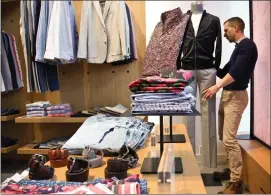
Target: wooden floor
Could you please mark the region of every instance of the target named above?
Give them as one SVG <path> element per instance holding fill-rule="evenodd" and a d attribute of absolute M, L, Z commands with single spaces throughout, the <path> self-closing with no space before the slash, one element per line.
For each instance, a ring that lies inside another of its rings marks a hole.
<path fill-rule="evenodd" d="M 193 153 L 191 145 L 184 125 L 180 124 L 181 125 L 173 125 L 173 132 L 179 134 L 185 134 L 186 139 L 186 143 L 182 143 L 174 144 L 175 156 L 182 158 L 183 167 L 184 171 L 182 174 L 173 174 L 172 184 L 167 184 L 158 183 L 158 176 L 155 174 L 147 175 L 149 174 L 141 175 L 140 172 L 141 165 L 145 157 L 155 154 L 159 155 L 159 143 L 155 147 L 151 147 L 150 138 L 146 141 L 145 146 L 141 149 L 137 151 L 137 153 L 140 159 L 137 167 L 128 171 L 128 175 L 139 174 L 141 178 L 145 178 L 148 183 L 148 192 L 152 194 L 206 194 L 206 190 L 201 177 L 199 168 L 197 164 L 196 159 Z M 104 166 L 94 169 L 90 169 L 89 174 L 89 180 L 99 177 L 104 179 L 104 171 L 106 164 L 102 165 Z M 62 181 L 66 181 L 65 175 L 66 167 L 60 168 L 55 168 L 55 180 Z M 104 158 L 105 164 L 108 158 Z M 155 131 L 159 132 L 158 127 Z"/>

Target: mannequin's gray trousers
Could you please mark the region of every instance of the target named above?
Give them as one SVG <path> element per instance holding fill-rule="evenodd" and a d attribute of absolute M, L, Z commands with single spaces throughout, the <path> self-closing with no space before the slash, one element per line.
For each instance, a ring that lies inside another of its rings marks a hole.
<path fill-rule="evenodd" d="M 217 168 L 217 148 L 216 113 L 216 96 L 214 96 L 208 100 L 205 100 L 202 93 L 204 90 L 216 84 L 216 68 L 211 68 L 213 69 L 193 70 L 191 71 L 195 79 L 193 81 L 190 85 L 195 89 L 195 97 L 199 96 L 200 100 L 201 124 L 201 137 L 202 145 L 201 149 L 202 161 L 204 167 L 213 168 Z M 195 116 L 184 117 L 184 120 L 191 143 L 194 153 L 196 152 L 195 147 L 195 137 L 196 133 L 195 124 Z M 199 88 L 199 94 L 197 94 L 197 85 Z"/>

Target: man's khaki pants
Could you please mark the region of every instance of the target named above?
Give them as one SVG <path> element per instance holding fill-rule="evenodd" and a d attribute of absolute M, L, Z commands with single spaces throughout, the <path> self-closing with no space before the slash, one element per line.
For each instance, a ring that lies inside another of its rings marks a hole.
<path fill-rule="evenodd" d="M 227 153 L 228 165 L 231 171 L 230 180 L 232 182 L 236 182 L 241 180 L 242 168 L 243 165 L 241 151 L 236 137 L 239 125 L 244 111 L 248 103 L 248 94 L 246 90 L 238 91 L 229 91 L 223 90 L 219 107 L 218 115 L 219 135 L 219 139 L 223 141 L 224 147 Z"/>

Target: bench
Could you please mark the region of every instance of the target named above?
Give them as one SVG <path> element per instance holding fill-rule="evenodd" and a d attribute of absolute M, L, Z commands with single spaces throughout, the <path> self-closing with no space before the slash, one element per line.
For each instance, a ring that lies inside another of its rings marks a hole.
<path fill-rule="evenodd" d="M 271 182 L 270 177 L 271 179 L 270 168 L 270 149 L 269 149 L 256 140 L 238 140 L 242 152 L 243 164 L 243 176 L 244 182 L 247 186 L 250 192 L 254 194 L 270 194 L 271 192 L 270 188 Z"/>

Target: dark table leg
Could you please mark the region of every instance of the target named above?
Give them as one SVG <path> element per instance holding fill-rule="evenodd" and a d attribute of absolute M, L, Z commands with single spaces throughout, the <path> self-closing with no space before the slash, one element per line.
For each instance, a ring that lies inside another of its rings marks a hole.
<path fill-rule="evenodd" d="M 160 158 L 162 156 L 163 150 L 163 142 L 164 144 L 163 139 L 163 130 L 164 132 L 163 125 L 163 116 L 160 116 Z"/>
<path fill-rule="evenodd" d="M 170 116 L 170 134 L 168 135 L 164 135 L 163 138 L 163 143 L 185 143 L 186 141 L 184 134 L 177 134 L 173 135 L 172 120 L 172 116 Z M 160 124 L 160 131 L 161 129 L 161 122 Z M 158 139 L 158 143 L 160 143 L 160 140 L 159 140 Z M 161 140 L 161 135 L 160 133 L 160 138 Z"/>
<path fill-rule="evenodd" d="M 163 134 L 164 129 L 163 128 L 163 116 L 160 116 L 160 157 L 156 158 L 145 158 L 142 165 L 140 172 L 144 174 L 156 174 L 159 166 L 159 163 L 163 153 L 164 139 L 165 136 Z M 179 157 L 175 157 L 175 173 L 183 173 L 182 159 Z M 172 115 L 171 117 L 170 132 L 172 137 Z"/>
<path fill-rule="evenodd" d="M 170 116 L 170 141 L 172 142 L 173 141 L 172 128 L 172 116 Z"/>

